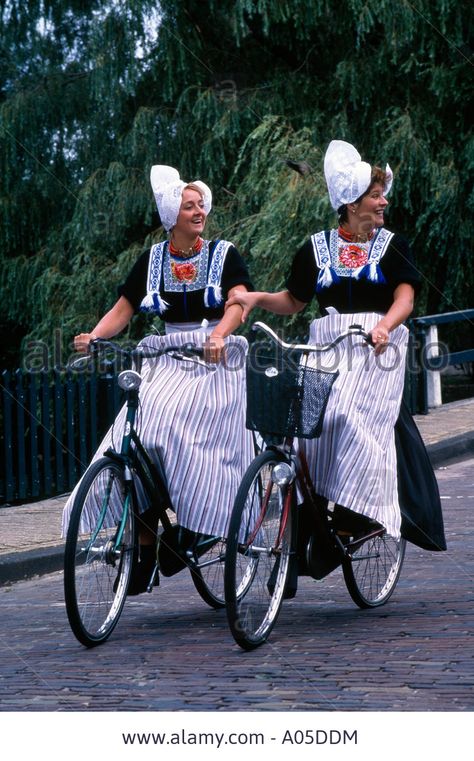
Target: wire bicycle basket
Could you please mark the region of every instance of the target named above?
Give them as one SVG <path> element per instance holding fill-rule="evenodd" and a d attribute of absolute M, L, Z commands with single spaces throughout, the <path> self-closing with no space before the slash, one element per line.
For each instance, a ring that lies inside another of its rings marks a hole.
<path fill-rule="evenodd" d="M 268 341 L 251 343 L 247 360 L 246 376 L 247 380 L 247 404 L 246 427 L 267 435 L 277 437 L 295 436 L 299 438 L 317 438 L 321 433 L 325 411 L 332 387 L 338 375 L 338 371 L 327 371 L 307 365 L 307 354 L 299 350 L 282 350 Z"/>

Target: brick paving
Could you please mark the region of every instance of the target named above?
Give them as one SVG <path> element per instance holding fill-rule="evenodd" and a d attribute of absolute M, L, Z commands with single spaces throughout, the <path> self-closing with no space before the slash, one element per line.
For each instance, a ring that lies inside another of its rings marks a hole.
<path fill-rule="evenodd" d="M 435 466 L 444 507 L 448 552 L 428 553 L 409 545 L 399 584 L 390 602 L 380 609 L 361 611 L 350 600 L 339 570 L 320 582 L 303 577 L 296 599 L 285 602 L 274 632 L 265 646 L 248 654 L 240 650 L 230 635 L 224 611 L 210 610 L 198 597 L 186 572 L 165 580 L 152 594 L 129 599 L 116 630 L 105 645 L 88 651 L 75 640 L 66 619 L 62 581 L 62 542 L 59 537 L 62 506 L 66 497 L 0 509 L 0 657 L 0 711 L 390 711 L 465 712 L 474 710 L 474 661 L 472 645 L 474 626 L 474 538 L 471 526 L 474 509 L 474 455 L 474 406 L 474 400 L 449 404 L 416 419 Z"/>
<path fill-rule="evenodd" d="M 248 654 L 234 643 L 227 626 L 225 612 L 211 610 L 198 598 L 186 571 L 166 580 L 153 593 L 128 600 L 118 626 L 106 644 L 92 650 L 84 649 L 74 638 L 65 615 L 61 571 L 0 587 L 0 711 L 222 711 L 466 712 L 474 710 L 474 662 L 472 644 L 474 625 L 474 538 L 471 525 L 474 506 L 474 457 L 436 469 L 445 515 L 448 552 L 428 553 L 409 545 L 399 584 L 387 606 L 362 612 L 351 602 L 339 570 L 321 582 L 301 578 L 297 598 L 286 602 L 268 644 Z"/>

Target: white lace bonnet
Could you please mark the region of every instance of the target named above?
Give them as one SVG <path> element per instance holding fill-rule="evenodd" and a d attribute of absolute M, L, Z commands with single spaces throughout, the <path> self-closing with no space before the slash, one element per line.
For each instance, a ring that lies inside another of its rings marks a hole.
<path fill-rule="evenodd" d="M 175 226 L 179 212 L 182 199 L 182 190 L 189 184 L 181 180 L 178 171 L 172 167 L 164 165 L 155 165 L 151 167 L 150 180 L 161 221 L 167 233 Z M 204 204 L 204 209 L 207 215 L 212 207 L 212 193 L 209 186 L 198 180 L 191 183 L 195 185 L 202 191 Z"/>
<path fill-rule="evenodd" d="M 328 189 L 331 205 L 337 211 L 340 207 L 356 200 L 369 188 L 371 181 L 371 165 L 361 160 L 360 153 L 350 144 L 341 140 L 332 140 L 328 147 L 324 159 L 324 172 Z M 388 194 L 391 188 L 393 180 L 393 174 L 388 164 L 385 169 L 386 177 L 384 188 L 384 195 Z"/>

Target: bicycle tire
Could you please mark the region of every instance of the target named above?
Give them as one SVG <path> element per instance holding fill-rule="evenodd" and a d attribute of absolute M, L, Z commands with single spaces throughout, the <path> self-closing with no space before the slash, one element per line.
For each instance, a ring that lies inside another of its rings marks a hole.
<path fill-rule="evenodd" d="M 197 563 L 194 567 L 190 567 L 191 577 L 196 590 L 204 602 L 211 607 L 215 609 L 221 609 L 225 607 L 224 581 L 224 566 L 226 543 L 224 539 L 219 539 L 210 547 L 209 551 L 201 555 Z"/>
<path fill-rule="evenodd" d="M 92 464 L 83 477 L 72 507 L 66 539 L 64 569 L 64 589 L 67 614 L 72 631 L 78 640 L 87 647 L 93 647 L 106 641 L 118 622 L 125 602 L 133 562 L 136 556 L 135 519 L 132 491 L 125 479 L 122 466 L 110 458 L 105 457 Z"/>
<path fill-rule="evenodd" d="M 294 502 L 293 485 L 279 486 L 272 481 L 273 468 L 279 463 L 286 461 L 279 451 L 268 450 L 258 455 L 250 465 L 240 485 L 233 508 L 228 535 L 225 561 L 224 584 L 227 618 L 232 635 L 239 646 L 246 650 L 252 650 L 266 641 L 278 618 L 289 573 L 290 559 L 293 549 Z"/>
<path fill-rule="evenodd" d="M 343 562 L 343 574 L 347 589 L 353 601 L 362 609 L 374 608 L 385 604 L 391 596 L 395 588 L 399 578 L 405 554 L 406 542 L 403 538 L 395 539 L 385 534 L 368 539 L 356 547 Z"/>

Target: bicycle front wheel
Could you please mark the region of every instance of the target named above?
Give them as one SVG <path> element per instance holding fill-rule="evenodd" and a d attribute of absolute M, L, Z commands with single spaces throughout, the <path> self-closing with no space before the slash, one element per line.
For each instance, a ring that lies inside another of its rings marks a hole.
<path fill-rule="evenodd" d="M 275 467 L 286 460 L 278 451 L 268 450 L 259 455 L 248 468 L 237 494 L 231 518 L 226 550 L 224 584 L 227 614 L 230 628 L 235 641 L 244 649 L 251 650 L 266 641 L 278 617 L 288 577 L 293 540 L 292 529 L 294 514 L 293 485 L 279 485 L 275 476 Z"/>
<path fill-rule="evenodd" d="M 384 604 L 391 596 L 398 581 L 404 558 L 406 543 L 403 538 L 397 540 L 384 534 L 372 538 L 358 545 L 343 562 L 343 573 L 347 588 L 354 602 L 361 608 L 373 608 Z"/>
<path fill-rule="evenodd" d="M 122 466 L 105 456 L 93 464 L 84 475 L 72 507 L 67 535 L 65 551 L 64 583 L 66 610 L 73 633 L 82 644 L 92 647 L 104 642 L 109 636 L 119 620 L 127 594 L 133 559 L 136 552 L 134 511 L 130 485 L 125 482 Z"/>

